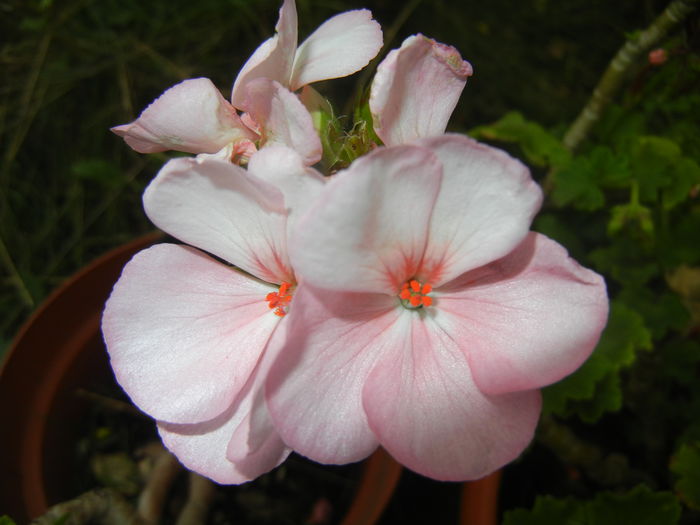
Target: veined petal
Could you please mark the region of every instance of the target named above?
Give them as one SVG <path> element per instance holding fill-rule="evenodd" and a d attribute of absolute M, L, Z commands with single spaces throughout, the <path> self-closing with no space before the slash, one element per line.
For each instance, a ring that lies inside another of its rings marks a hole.
<path fill-rule="evenodd" d="M 287 214 L 282 193 L 272 185 L 257 178 L 238 166 L 213 158 L 178 158 L 168 162 L 147 188 L 143 197 L 146 213 L 155 225 L 172 236 L 217 256 L 265 281 L 272 283 L 291 282 L 294 277 L 287 258 Z"/>
<path fill-rule="evenodd" d="M 297 47 L 297 14 L 294 0 L 285 0 L 279 12 L 279 18 L 275 28 L 277 34 L 261 44 L 240 70 L 232 88 L 231 103 L 237 108 L 249 111 L 246 102 L 248 83 L 258 78 L 266 78 L 280 82 L 283 86 L 289 86 L 295 54 Z"/>
<path fill-rule="evenodd" d="M 403 335 L 400 344 L 384 345 L 381 359 L 369 375 L 363 391 L 363 402 L 370 426 L 379 439 L 380 444 L 397 460 L 412 470 L 438 480 L 462 481 L 483 477 L 516 458 L 532 439 L 540 411 L 540 397 L 537 391 L 499 396 L 486 396 L 474 385 L 466 359 L 453 340 L 436 325 L 430 316 L 404 310 L 394 329 Z"/>
<path fill-rule="evenodd" d="M 141 113 L 138 119 L 131 123 L 112 128 L 113 132 L 122 137 L 135 150 L 142 153 L 152 153 L 171 149 L 192 153 L 214 153 L 230 143 L 242 140 L 255 140 L 257 136 L 242 123 L 235 110 L 225 99 L 208 78 L 198 78 L 183 81 L 167 90 Z"/>
<path fill-rule="evenodd" d="M 240 484 L 251 480 L 271 470 L 283 462 L 291 451 L 284 444 L 274 430 L 264 435 L 258 435 L 259 440 L 254 443 L 237 442 L 237 461 L 228 458 L 231 436 L 241 427 L 249 425 L 250 407 L 258 391 L 248 389 L 243 398 L 237 401 L 223 414 L 212 421 L 191 425 L 181 425 L 159 422 L 158 431 L 165 445 L 187 468 L 222 484 Z"/>
<path fill-rule="evenodd" d="M 527 167 L 504 152 L 460 135 L 450 134 L 421 140 L 416 143 L 428 147 L 439 159 L 443 166 L 443 176 L 441 188 L 433 210 L 428 241 L 421 276 L 435 287 L 457 277 L 463 273 L 503 257 L 515 248 L 527 236 L 532 219 L 541 206 L 542 194 L 540 188 L 532 179 Z"/>
<path fill-rule="evenodd" d="M 231 434 L 226 450 L 226 457 L 242 472 L 248 473 L 252 476 L 258 475 L 261 466 L 267 467 L 266 471 L 275 466 L 289 454 L 289 449 L 285 446 L 273 425 L 265 399 L 264 386 L 271 366 L 285 342 L 287 337 L 288 317 L 285 316 L 278 324 L 259 363 L 243 397 L 236 407 L 236 411 L 244 414 Z"/>
<path fill-rule="evenodd" d="M 298 219 L 308 210 L 322 190 L 328 179 L 324 177 L 314 169 L 306 166 L 297 152 L 281 144 L 272 144 L 265 147 L 252 157 L 248 165 L 248 171 L 257 178 L 273 185 L 282 192 L 288 217 L 287 228 L 290 233 Z"/>
<path fill-rule="evenodd" d="M 581 266 L 568 256 L 564 248 L 541 234 L 531 233 L 514 251 L 498 261 L 463 275 L 439 290 L 436 322 L 458 345 L 469 361 L 475 381 L 484 393 L 495 394 L 538 388 L 559 380 L 577 369 L 592 352 L 606 323 L 608 311 L 608 301 L 605 284 L 601 276 Z"/>
<path fill-rule="evenodd" d="M 246 108 L 251 117 L 258 123 L 261 129 L 262 139 L 266 144 L 283 144 L 295 150 L 303 158 L 305 165 L 313 165 L 321 159 L 322 153 L 322 145 L 313 125 L 312 117 L 297 96 L 277 82 L 263 78 L 259 78 L 248 83 Z"/>
<path fill-rule="evenodd" d="M 399 49 L 392 50 L 379 66 L 372 83 L 369 103 L 373 118 L 374 130 L 386 145 L 404 144 L 419 138 L 441 135 L 445 130 L 449 119 L 456 105 L 468 78 L 472 73 L 471 65 L 462 59 L 458 51 L 453 47 L 438 43 L 422 35 L 416 35 L 407 38 Z"/>
<path fill-rule="evenodd" d="M 396 294 L 405 280 L 414 276 L 424 252 L 430 216 L 440 184 L 441 176 L 441 164 L 429 150 L 413 146 L 399 146 L 392 148 L 380 149 L 355 161 L 348 170 L 335 175 L 311 209 L 299 223 L 291 238 L 290 253 L 296 273 L 318 287 L 336 290 Z"/>
<path fill-rule="evenodd" d="M 268 377 L 266 391 L 269 411 L 274 423 L 284 442 L 299 453 L 322 463 L 345 463 L 359 460 L 369 455 L 377 446 L 376 438 L 367 425 L 361 399 L 362 388 L 368 374 L 381 352 L 392 345 L 395 337 L 391 328 L 397 315 L 396 300 L 381 294 L 360 294 L 319 292 L 302 283 L 294 297 L 292 306 L 286 318 L 288 320 L 286 342 L 272 368 Z"/>
<path fill-rule="evenodd" d="M 171 244 L 160 244 L 139 253 L 126 265 L 106 304 L 102 322 L 103 334 L 117 380 L 138 407 L 156 419 L 176 423 L 197 423 L 213 419 L 226 410 L 244 387 L 264 350 L 279 318 L 270 312 L 264 296 L 275 289 L 216 261 L 195 249 Z"/>
<path fill-rule="evenodd" d="M 316 29 L 297 49 L 294 61 L 290 85 L 292 92 L 307 84 L 318 81 L 347 76 L 363 68 L 379 51 L 383 43 L 381 27 L 373 19 L 370 11 L 363 9 L 342 13 L 329 19 Z"/>

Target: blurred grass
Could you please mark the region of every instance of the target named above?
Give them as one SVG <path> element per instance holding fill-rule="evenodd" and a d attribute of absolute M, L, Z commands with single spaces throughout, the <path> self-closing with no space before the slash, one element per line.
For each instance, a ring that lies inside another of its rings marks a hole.
<path fill-rule="evenodd" d="M 227 94 L 238 70 L 256 46 L 272 34 L 281 0 L 161 0 L 146 2 L 131 0 L 0 1 L 0 294 L 0 355 L 21 323 L 62 280 L 101 253 L 152 228 L 141 209 L 140 194 L 167 156 L 163 155 L 139 156 L 107 130 L 112 126 L 130 121 L 166 88 L 188 77 L 208 76 Z M 554 0 L 494 1 L 419 1 L 388 46 L 396 48 L 407 35 L 419 32 L 456 46 L 476 69 L 455 114 L 451 128 L 461 130 L 495 120 L 511 109 L 550 126 L 566 126 L 581 107 L 610 57 L 623 42 L 625 33 L 645 26 L 666 4 L 652 1 Z M 387 0 L 298 0 L 301 39 L 332 14 L 352 8 L 369 7 L 385 29 L 391 26 L 404 3 Z M 357 77 L 322 86 L 341 90 L 329 94 L 340 108 Z"/>

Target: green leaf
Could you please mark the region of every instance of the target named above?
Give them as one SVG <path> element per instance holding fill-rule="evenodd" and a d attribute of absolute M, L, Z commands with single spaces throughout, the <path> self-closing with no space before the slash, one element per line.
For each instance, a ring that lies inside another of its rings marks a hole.
<path fill-rule="evenodd" d="M 622 494 L 612 493 L 601 493 L 588 505 L 585 513 L 586 519 L 584 523 L 592 525 L 618 525 L 622 524 L 647 525 L 673 525 L 677 523 L 680 517 L 681 509 L 677 499 L 669 492 L 654 492 L 644 485 L 639 485 L 630 491 Z"/>
<path fill-rule="evenodd" d="M 628 524 L 641 525 L 677 525 L 681 512 L 681 508 L 674 496 L 668 492 L 654 492 L 641 484 L 630 491 L 621 494 L 608 492 L 600 493 L 592 501 L 581 501 L 570 498 L 559 500 L 548 496 L 538 497 L 531 510 L 519 509 L 506 512 L 504 516 L 503 525 L 624 525 Z"/>
<path fill-rule="evenodd" d="M 661 339 L 670 329 L 680 333 L 686 326 L 691 316 L 676 293 L 665 291 L 658 294 L 647 287 L 638 287 L 630 286 L 624 288 L 616 298 L 641 314 L 647 327 L 655 340 Z"/>
<path fill-rule="evenodd" d="M 548 166 L 559 167 L 566 165 L 570 161 L 571 155 L 558 138 L 551 134 L 538 124 L 527 120 L 518 112 L 510 112 L 498 121 L 490 125 L 478 127 L 470 131 L 470 135 L 476 138 L 495 141 L 514 142 L 518 144 L 529 162 L 536 166 L 544 167 Z"/>
<path fill-rule="evenodd" d="M 581 503 L 572 498 L 562 499 L 557 499 L 550 496 L 538 496 L 532 510 L 522 509 L 516 509 L 505 513 L 502 525 L 563 525 L 576 523 L 575 520 L 580 513 L 581 507 Z"/>
<path fill-rule="evenodd" d="M 645 249 L 645 245 L 628 237 L 615 238 L 614 244 L 593 250 L 589 257 L 598 271 L 627 286 L 643 286 L 651 279 L 659 275 L 660 271 L 659 265 L 653 260 L 653 255 Z"/>
<path fill-rule="evenodd" d="M 639 184 L 639 192 L 640 200 L 644 202 L 655 202 L 660 189 L 670 186 L 673 181 L 673 175 L 676 163 L 680 160 L 682 156 L 680 147 L 672 141 L 663 137 L 651 136 L 643 136 L 638 138 L 632 149 L 630 163 L 632 174 Z"/>
<path fill-rule="evenodd" d="M 603 146 L 596 146 L 588 153 L 587 158 L 590 168 L 591 176 L 600 186 L 608 188 L 620 188 L 628 186 L 631 178 L 627 156 L 616 155 L 609 147 Z"/>
<path fill-rule="evenodd" d="M 617 371 L 609 371 L 601 380 L 596 383 L 594 396 L 589 399 L 570 402 L 566 410 L 570 413 L 574 413 L 583 421 L 587 423 L 595 423 L 604 414 L 608 412 L 617 412 L 622 406 L 622 392 L 620 386 L 620 378 Z"/>
<path fill-rule="evenodd" d="M 700 166 L 692 159 L 685 157 L 679 160 L 674 166 L 672 173 L 673 180 L 671 186 L 663 190 L 662 197 L 664 208 L 671 209 L 690 198 L 691 191 L 700 184 Z"/>
<path fill-rule="evenodd" d="M 8 516 L 6 515 L 2 515 L 4 516 L 0 516 L 0 525 L 16 525 L 15 521 L 13 520 Z"/>
<path fill-rule="evenodd" d="M 555 185 L 551 195 L 554 204 L 561 207 L 571 205 L 575 208 L 586 211 L 593 211 L 602 208 L 605 203 L 604 195 L 595 182 L 591 165 L 587 157 L 578 157 L 556 173 Z"/>
<path fill-rule="evenodd" d="M 684 444 L 673 457 L 671 462 L 670 469 L 678 478 L 674 487 L 683 502 L 690 507 L 696 509 L 700 510 L 700 441 L 692 444 Z"/>
<path fill-rule="evenodd" d="M 609 375 L 617 376 L 621 368 L 631 365 L 635 361 L 636 352 L 642 349 L 651 349 L 651 334 L 645 326 L 642 316 L 619 301 L 612 301 L 608 323 L 595 350 L 589 359 L 575 372 L 561 381 L 543 389 L 543 412 L 566 416 L 577 414 L 586 421 L 592 421 L 607 411 L 620 409 L 621 404 L 621 395 L 618 379 Z M 577 404 L 573 401 L 589 400 L 588 404 Z"/>

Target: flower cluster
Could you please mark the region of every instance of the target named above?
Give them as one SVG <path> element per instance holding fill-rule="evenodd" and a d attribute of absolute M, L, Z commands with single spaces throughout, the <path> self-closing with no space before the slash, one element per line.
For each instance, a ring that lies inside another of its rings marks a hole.
<path fill-rule="evenodd" d="M 137 406 L 156 419 L 163 442 L 187 467 L 221 483 L 247 482 L 281 463 L 292 450 L 324 464 L 362 460 L 380 445 L 407 468 L 439 480 L 464 480 L 482 477 L 518 456 L 532 439 L 542 405 L 538 389 L 573 372 L 592 352 L 607 318 L 608 303 L 603 278 L 573 261 L 559 244 L 528 229 L 543 197 L 525 166 L 502 151 L 444 130 L 472 69 L 455 49 L 416 34 L 382 60 L 372 82 L 369 101 L 375 144 L 329 177 L 317 170 L 324 151 L 313 116 L 325 103 L 308 83 L 348 75 L 364 67 L 382 47 L 382 32 L 367 10 L 350 11 L 329 19 L 298 47 L 295 2 L 284 0 L 275 35 L 257 49 L 238 74 L 229 103 L 207 78 L 187 80 L 162 93 L 134 122 L 112 129 L 139 153 L 172 149 L 197 154 L 168 161 L 143 194 L 144 210 L 155 225 L 187 245 L 159 244 L 136 255 L 126 266 L 107 303 L 103 318 L 103 333 L 117 379 Z"/>

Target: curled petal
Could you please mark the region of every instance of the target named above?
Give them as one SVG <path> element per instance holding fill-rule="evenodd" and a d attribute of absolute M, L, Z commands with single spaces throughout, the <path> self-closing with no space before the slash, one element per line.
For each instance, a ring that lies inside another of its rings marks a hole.
<path fill-rule="evenodd" d="M 468 271 L 498 259 L 512 250 L 527 236 L 532 219 L 540 207 L 542 196 L 539 186 L 533 181 L 527 168 L 521 163 L 504 152 L 460 135 L 449 134 L 421 140 L 416 143 L 429 148 L 439 159 L 443 166 L 443 176 L 441 188 L 432 213 L 428 245 L 420 275 L 434 286 L 438 286 Z"/>
<path fill-rule="evenodd" d="M 321 159 L 322 153 L 322 145 L 313 125 L 312 117 L 297 96 L 277 82 L 268 79 L 260 78 L 247 83 L 247 91 L 246 108 L 250 116 L 257 122 L 261 129 L 262 139 L 266 144 L 283 144 L 298 152 L 306 165 L 313 165 Z"/>
<path fill-rule="evenodd" d="M 404 336 L 400 343 L 384 347 L 382 357 L 369 375 L 363 391 L 363 402 L 370 426 L 379 439 L 380 443 L 393 457 L 412 470 L 435 479 L 457 481 L 477 479 L 490 473 L 516 458 L 531 441 L 539 416 L 541 403 L 538 391 L 498 396 L 485 396 L 474 383 L 465 357 L 452 339 L 439 328 L 428 316 L 420 317 L 417 312 L 405 311 L 394 329 Z"/>
<path fill-rule="evenodd" d="M 472 73 L 471 65 L 462 59 L 458 51 L 453 47 L 438 43 L 420 34 L 407 38 L 399 49 L 391 51 L 379 66 L 372 84 L 369 102 L 375 131 L 386 145 L 403 144 L 419 138 L 441 135 L 444 131 L 468 78 Z"/>
<path fill-rule="evenodd" d="M 348 170 L 337 174 L 298 225 L 291 238 L 290 253 L 296 272 L 316 286 L 336 290 L 396 294 L 405 280 L 415 275 L 424 251 L 431 212 L 440 185 L 441 165 L 429 150 L 412 146 L 398 146 L 393 148 L 380 149 L 355 161 Z"/>
<path fill-rule="evenodd" d="M 161 244 L 140 252 L 125 267 L 106 304 L 102 322 L 103 334 L 117 380 L 138 407 L 156 419 L 176 423 L 198 423 L 216 418 L 227 409 L 245 386 L 280 318 L 270 312 L 264 298 L 273 288 L 217 262 L 195 249 L 169 244 Z"/>
<path fill-rule="evenodd" d="M 378 23 L 372 19 L 371 12 L 363 9 L 346 12 L 335 16 L 326 21 L 299 46 L 296 53 L 289 87 L 294 91 L 305 85 L 317 81 L 347 76 L 363 68 L 379 51 L 383 42 L 381 29 Z"/>
<path fill-rule="evenodd" d="M 542 387 L 561 379 L 579 367 L 592 351 L 607 320 L 608 304 L 605 284 L 601 276 L 581 266 L 568 256 L 564 248 L 541 234 L 531 233 L 513 252 L 498 261 L 468 273 L 443 287 L 437 300 L 441 314 L 438 318 L 439 325 L 459 346 L 468 359 L 476 382 L 482 391 L 489 394 L 498 394 Z"/>
<path fill-rule="evenodd" d="M 146 213 L 156 226 L 178 239 L 215 255 L 267 282 L 276 283 L 293 280 L 293 274 L 287 259 L 287 214 L 282 193 L 271 184 L 259 179 L 240 167 L 215 158 L 178 158 L 168 162 L 147 188 L 143 197 Z"/>
<path fill-rule="evenodd" d="M 277 34 L 260 45 L 244 65 L 237 76 L 232 89 L 231 102 L 236 108 L 248 110 L 246 101 L 247 95 L 248 83 L 258 78 L 266 78 L 280 82 L 283 86 L 289 86 L 289 81 L 291 76 L 294 57 L 297 47 L 297 14 L 294 0 L 285 0 L 279 12 L 279 18 L 275 29 Z"/>
<path fill-rule="evenodd" d="M 112 128 L 113 132 L 122 137 L 135 150 L 142 153 L 150 153 L 168 150 L 175 150 L 193 153 L 214 153 L 228 144 L 246 140 L 256 140 L 256 135 L 242 123 L 235 110 L 225 99 L 209 79 L 198 78 L 184 81 L 170 88 L 144 110 L 136 121 Z"/>
<path fill-rule="evenodd" d="M 395 336 L 391 328 L 397 313 L 393 299 L 381 294 L 320 293 L 303 283 L 295 295 L 288 316 L 288 331 L 285 344 L 271 369 L 266 386 L 267 399 L 271 417 L 284 442 L 299 453 L 322 463 L 345 463 L 362 459 L 370 454 L 377 446 L 377 439 L 368 427 L 361 399 L 363 385 L 378 356 L 387 345 L 392 345 Z"/>

